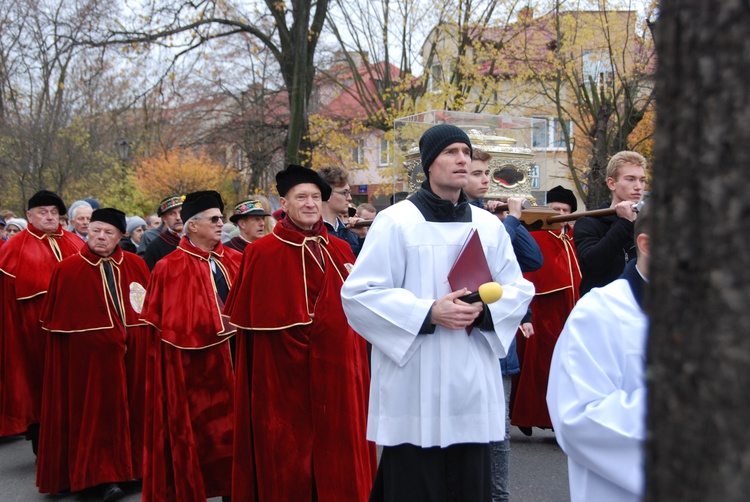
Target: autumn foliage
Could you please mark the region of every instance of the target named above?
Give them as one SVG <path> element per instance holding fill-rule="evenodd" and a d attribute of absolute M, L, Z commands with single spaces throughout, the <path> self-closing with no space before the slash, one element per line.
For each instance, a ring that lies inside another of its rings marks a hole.
<path fill-rule="evenodd" d="M 203 152 L 197 153 L 177 148 L 164 155 L 148 157 L 141 160 L 137 169 L 134 182 L 135 187 L 148 199 L 154 201 L 154 205 L 165 196 L 172 194 L 185 194 L 200 190 L 217 190 L 222 193 L 225 200 L 229 200 L 227 192 L 230 177 L 225 168 L 210 158 Z"/>

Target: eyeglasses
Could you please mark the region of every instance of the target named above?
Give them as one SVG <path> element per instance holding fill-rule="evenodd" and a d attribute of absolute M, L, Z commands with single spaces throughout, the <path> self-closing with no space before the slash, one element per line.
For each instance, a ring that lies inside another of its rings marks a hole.
<path fill-rule="evenodd" d="M 352 193 L 353 192 L 349 189 L 345 190 L 332 190 L 332 192 L 342 195 L 346 197 L 350 196 Z"/>
<path fill-rule="evenodd" d="M 222 215 L 214 215 L 216 216 L 212 216 L 204 219 L 210 220 L 209 221 L 213 224 L 217 224 L 219 221 L 223 222 L 225 221 L 225 217 Z"/>

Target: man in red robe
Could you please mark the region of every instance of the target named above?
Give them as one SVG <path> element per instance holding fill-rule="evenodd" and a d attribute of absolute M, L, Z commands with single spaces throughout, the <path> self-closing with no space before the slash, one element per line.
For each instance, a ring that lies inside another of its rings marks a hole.
<path fill-rule="evenodd" d="M 291 165 L 275 177 L 285 216 L 270 234 L 246 248 L 237 282 L 230 295 L 225 312 L 238 328 L 234 463 L 232 474 L 234 500 L 246 502 L 267 501 L 302 501 L 351 502 L 367 500 L 376 468 L 375 445 L 365 440 L 369 379 L 366 343 L 349 326 L 342 307 L 340 289 L 355 258 L 347 242 L 329 235 L 321 217 L 321 204 L 331 195 L 331 187 L 314 170 Z"/>
<path fill-rule="evenodd" d="M 76 255 L 58 264 L 53 273 L 41 314 L 43 329 L 50 331 L 45 368 L 39 455 L 37 463 L 37 485 L 42 493 L 58 493 L 65 490 L 76 491 L 103 484 L 104 501 L 117 500 L 125 495 L 116 483 L 142 477 L 143 388 L 132 385 L 140 376 L 130 374 L 127 356 L 134 353 L 142 360 L 132 365 L 135 370 L 145 367 L 144 337 L 148 334 L 147 326 L 139 317 L 149 272 L 142 258 L 122 251 L 118 244 L 126 229 L 125 214 L 115 209 L 108 208 L 92 211 L 87 242 Z M 140 396 L 139 402 L 132 402 L 136 395 Z"/>
<path fill-rule="evenodd" d="M 3 310 L 0 322 L 0 436 L 26 433 L 36 454 L 42 398 L 43 375 L 47 336 L 40 323 L 40 311 L 54 267 L 64 258 L 77 253 L 83 243 L 80 238 L 63 229 L 59 222 L 59 216 L 66 214 L 66 208 L 61 198 L 53 192 L 42 190 L 33 195 L 29 200 L 27 213 L 28 227 L 6 243 L 0 251 L 0 304 Z"/>
<path fill-rule="evenodd" d="M 532 427 L 548 428 L 552 427 L 546 403 L 547 386 L 552 355 L 558 338 L 571 311 L 578 299 L 581 274 L 572 239 L 570 227 L 566 225 L 562 230 L 540 230 L 531 232 L 543 255 L 543 266 L 535 272 L 524 273 L 524 277 L 535 285 L 535 295 L 532 303 L 534 335 L 528 338 L 517 334 L 517 344 L 521 370 L 512 408 L 511 423 L 519 427 L 524 434 L 532 435 Z M 547 192 L 547 205 L 561 214 L 569 214 L 577 209 L 577 202 L 572 191 L 558 186 Z"/>
<path fill-rule="evenodd" d="M 157 262 L 148 285 L 142 318 L 157 330 L 151 361 L 147 373 L 147 392 L 143 490 L 143 501 L 205 502 L 207 498 L 221 496 L 228 498 L 231 493 L 231 476 L 233 435 L 234 375 L 228 340 L 235 331 L 222 317 L 221 312 L 239 267 L 241 255 L 221 244 L 224 204 L 216 191 L 201 191 L 187 195 L 182 206 L 185 234 L 174 252 Z"/>

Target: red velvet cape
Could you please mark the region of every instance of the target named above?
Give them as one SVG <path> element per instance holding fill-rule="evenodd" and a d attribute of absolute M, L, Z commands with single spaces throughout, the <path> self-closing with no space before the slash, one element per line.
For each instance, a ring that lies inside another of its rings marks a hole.
<path fill-rule="evenodd" d="M 524 277 L 534 284 L 536 292 L 531 304 L 535 335 L 527 339 L 519 334 L 517 338 L 517 348 L 521 369 L 511 415 L 511 424 L 524 427 L 552 427 L 546 403 L 547 386 L 551 360 L 555 345 L 569 314 L 579 297 L 579 287 L 581 275 L 572 240 L 568 234 L 563 234 L 559 231 L 533 231 L 531 234 L 541 249 L 544 262 L 542 267 L 534 272 L 524 273 Z"/>
<path fill-rule="evenodd" d="M 213 258 L 222 269 L 231 289 L 238 268 L 241 255 L 218 244 L 212 253 L 202 252 L 183 237 L 177 250 L 161 259 L 154 268 L 148 287 L 142 316 L 155 330 L 155 341 L 151 348 L 146 380 L 147 392 L 143 487 L 142 498 L 144 502 L 155 501 L 204 502 L 206 498 L 230 494 L 233 434 L 234 376 L 228 338 L 232 331 L 225 331 L 222 325 L 218 299 L 208 259 Z"/>
<path fill-rule="evenodd" d="M 40 323 L 40 311 L 54 267 L 59 261 L 52 249 L 50 239 L 54 240 L 63 258 L 77 253 L 83 244 L 80 238 L 58 226 L 57 231 L 49 236 L 29 224 L 27 229 L 17 234 L 0 249 L 0 303 L 3 312 L 0 321 L 0 436 L 24 433 L 30 424 L 38 423 L 40 419 L 44 365 L 47 336 Z"/>
<path fill-rule="evenodd" d="M 233 483 L 233 501 L 311 501 L 314 486 L 317 491 L 317 500 L 329 502 L 367 501 L 376 468 L 375 446 L 366 440 L 369 373 L 365 341 L 349 327 L 341 305 L 340 289 L 348 273 L 345 264 L 355 262 L 350 246 L 342 240 L 329 236 L 324 226 L 318 241 L 324 261 L 324 271 L 304 243 L 304 235 L 277 223 L 272 234 L 258 240 L 246 248 L 237 282 L 230 294 L 225 311 L 238 328 Z"/>
<path fill-rule="evenodd" d="M 41 314 L 43 328 L 50 331 L 45 368 L 39 452 L 37 462 L 37 485 L 42 493 L 57 493 L 63 490 L 77 491 L 104 483 L 124 481 L 141 477 L 142 463 L 144 386 L 142 377 L 132 371 L 144 371 L 147 343 L 138 339 L 148 335 L 147 325 L 138 319 L 139 313 L 134 309 L 130 291 L 143 291 L 148 280 L 149 272 L 143 260 L 134 254 L 123 252 L 118 246 L 110 257 L 118 291 L 118 301 L 125 316 L 125 324 L 117 314 L 107 286 L 101 258 L 84 245 L 78 254 L 59 263 L 52 276 Z"/>

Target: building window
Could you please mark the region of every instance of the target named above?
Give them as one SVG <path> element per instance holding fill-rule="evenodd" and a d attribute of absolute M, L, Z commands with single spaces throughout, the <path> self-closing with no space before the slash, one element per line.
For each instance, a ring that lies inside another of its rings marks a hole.
<path fill-rule="evenodd" d="M 564 131 L 566 131 L 570 137 L 572 130 L 572 120 L 562 121 L 556 118 L 552 118 L 549 122 L 549 148 L 554 149 L 564 149 L 566 148 Z M 571 142 L 572 144 L 572 137 Z"/>
<path fill-rule="evenodd" d="M 588 89 L 591 81 L 602 93 L 606 89 L 611 89 L 614 85 L 614 73 L 611 59 L 606 51 L 584 51 L 582 59 L 582 71 L 584 78 L 584 84 Z"/>
<path fill-rule="evenodd" d="M 441 64 L 437 63 L 432 65 L 428 79 L 428 90 L 431 92 L 439 92 L 440 88 L 439 84 L 443 81 L 443 69 Z"/>
<path fill-rule="evenodd" d="M 364 159 L 363 152 L 363 141 L 360 139 L 355 140 L 355 145 L 350 147 L 351 155 L 352 159 L 354 163 L 362 163 Z"/>
<path fill-rule="evenodd" d="M 384 167 L 390 165 L 390 161 L 391 159 L 390 155 L 391 143 L 389 140 L 383 139 L 380 142 L 380 155 L 379 166 Z"/>
<path fill-rule="evenodd" d="M 534 165 L 530 167 L 529 173 L 531 184 L 531 188 L 532 190 L 540 188 L 540 165 Z"/>
<path fill-rule="evenodd" d="M 532 147 L 542 149 L 547 148 L 548 144 L 548 128 L 547 119 L 543 117 L 534 117 L 532 139 Z"/>
<path fill-rule="evenodd" d="M 572 143 L 572 130 L 573 124 L 572 120 L 561 121 L 556 118 L 549 118 L 533 117 L 536 119 L 533 126 L 532 145 L 533 148 L 542 149 L 557 150 L 566 149 L 564 127 L 571 137 L 571 145 Z"/>

